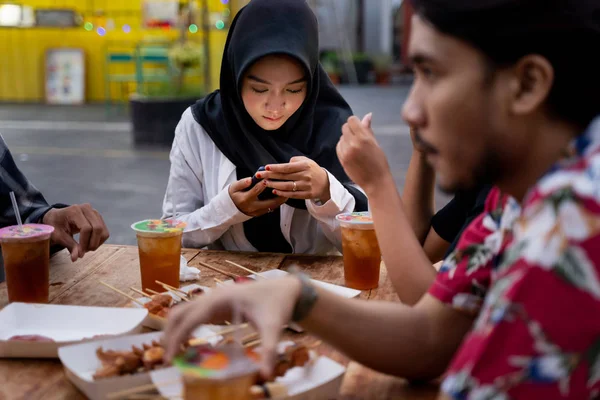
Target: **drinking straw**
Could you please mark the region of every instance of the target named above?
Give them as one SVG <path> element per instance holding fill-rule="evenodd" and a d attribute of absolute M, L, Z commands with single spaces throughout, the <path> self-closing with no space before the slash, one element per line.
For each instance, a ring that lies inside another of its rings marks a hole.
<path fill-rule="evenodd" d="M 10 194 L 10 196 L 14 211 L 18 224 L 20 229 L 22 229 L 22 222 L 19 210 L 14 192 L 15 191 L 11 191 Z"/>

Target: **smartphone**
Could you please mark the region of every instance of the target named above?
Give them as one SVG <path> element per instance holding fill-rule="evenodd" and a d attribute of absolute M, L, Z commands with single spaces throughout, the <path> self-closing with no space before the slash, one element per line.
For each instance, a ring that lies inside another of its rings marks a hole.
<path fill-rule="evenodd" d="M 263 192 L 258 195 L 258 199 L 261 200 L 265 200 L 272 199 L 277 197 L 277 195 L 273 194 L 272 190 L 274 190 L 271 188 L 266 188 Z M 264 166 L 262 166 L 258 168 L 258 169 L 252 178 L 252 182 L 249 188 L 248 188 L 244 191 L 248 191 L 250 190 L 263 179 L 257 178 L 256 173 L 261 172 L 266 170 Z"/>

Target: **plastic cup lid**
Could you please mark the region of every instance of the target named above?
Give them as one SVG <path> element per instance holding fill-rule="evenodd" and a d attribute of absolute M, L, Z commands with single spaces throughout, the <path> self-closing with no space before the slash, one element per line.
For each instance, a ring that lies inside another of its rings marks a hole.
<path fill-rule="evenodd" d="M 258 366 L 254 360 L 248 357 L 249 350 L 245 350 L 245 355 L 234 354 L 232 349 L 226 347 L 222 349 L 211 349 L 205 352 L 205 354 L 201 355 L 199 360 L 189 360 L 184 356 L 178 356 L 173 361 L 173 365 L 179 369 L 182 373 L 202 378 L 215 379 L 229 379 L 258 372 Z M 193 352 L 193 348 L 187 350 Z"/>
<path fill-rule="evenodd" d="M 356 225 L 372 225 L 373 221 L 370 212 L 353 212 L 351 213 L 346 213 L 340 214 L 336 216 L 336 220 L 340 222 L 340 223 Z"/>
<path fill-rule="evenodd" d="M 25 224 L 21 227 L 17 226 L 19 225 L 11 226 L 0 229 L 0 240 L 14 239 L 14 240 L 35 238 L 45 236 L 50 236 L 54 230 L 54 227 L 48 225 L 38 224 Z"/>
<path fill-rule="evenodd" d="M 138 232 L 151 233 L 171 233 L 176 232 L 183 231 L 187 224 L 185 222 L 172 219 L 158 220 L 151 220 L 153 219 L 137 222 L 131 225 L 131 228 Z"/>

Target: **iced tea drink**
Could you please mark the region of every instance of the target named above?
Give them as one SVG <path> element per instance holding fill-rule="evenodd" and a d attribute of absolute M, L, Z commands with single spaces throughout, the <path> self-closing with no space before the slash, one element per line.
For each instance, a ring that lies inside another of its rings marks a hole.
<path fill-rule="evenodd" d="M 258 368 L 255 362 L 242 353 L 236 355 L 229 349 L 218 350 L 212 349 L 206 349 L 192 359 L 188 359 L 184 356 L 175 360 L 174 364 L 182 372 L 184 390 L 183 400 L 209 399 L 220 400 L 252 400 L 251 388 L 257 380 Z M 188 352 L 194 350 L 188 348 Z"/>
<path fill-rule="evenodd" d="M 49 270 L 50 248 L 50 237 L 54 230 L 52 226 L 37 224 L 26 224 L 21 227 L 17 226 L 12 226 L 0 229 L 0 240 L 4 265 L 9 302 L 42 303 L 49 303 Z"/>
<path fill-rule="evenodd" d="M 343 254 L 345 285 L 348 287 L 361 290 L 366 290 L 373 289 L 378 287 L 381 259 L 381 254 L 376 236 L 372 219 L 369 212 L 357 212 L 341 214 L 336 217 L 341 227 Z"/>
<path fill-rule="evenodd" d="M 175 220 L 168 219 L 164 220 L 148 220 L 137 222 L 131 226 L 136 232 L 139 251 L 140 269 L 141 275 L 142 289 L 151 289 L 160 292 L 165 292 L 164 288 L 156 283 L 157 280 L 175 287 L 179 287 L 179 278 L 182 234 L 186 224 Z"/>

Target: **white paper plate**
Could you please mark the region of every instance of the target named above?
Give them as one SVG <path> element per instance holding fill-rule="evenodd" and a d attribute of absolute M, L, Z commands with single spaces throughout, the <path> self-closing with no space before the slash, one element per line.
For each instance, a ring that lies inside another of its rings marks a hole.
<path fill-rule="evenodd" d="M 80 342 L 97 340 L 97 336 L 111 335 L 116 336 L 139 332 L 148 313 L 146 309 L 116 308 L 39 304 L 11 303 L 0 312 L 0 357 L 9 358 L 56 358 L 58 347 Z M 54 340 L 54 342 L 16 341 L 7 339 L 18 335 L 40 335 Z"/>
<path fill-rule="evenodd" d="M 349 298 L 353 298 L 359 295 L 361 291 L 317 280 L 311 279 L 311 281 L 315 286 L 320 287 L 331 292 L 343 297 Z M 260 272 L 260 276 L 269 279 L 273 279 L 285 277 L 289 274 L 285 271 L 277 269 L 273 269 L 262 272 Z M 234 284 L 233 280 L 228 280 L 223 283 L 226 284 Z M 250 275 L 250 277 L 256 278 L 256 275 Z"/>
<path fill-rule="evenodd" d="M 346 298 L 353 298 L 359 295 L 361 291 L 317 280 L 311 279 L 311 282 L 316 286 Z M 260 272 L 260 276 L 269 279 L 275 279 L 284 277 L 288 275 L 288 272 L 278 269 L 274 269 Z M 300 333 L 305 331 L 297 324 L 291 323 L 287 326 L 293 331 Z M 228 280 L 222 283 L 225 284 L 234 284 L 234 280 Z M 249 276 L 259 280 L 261 278 L 256 278 L 255 274 Z"/>

